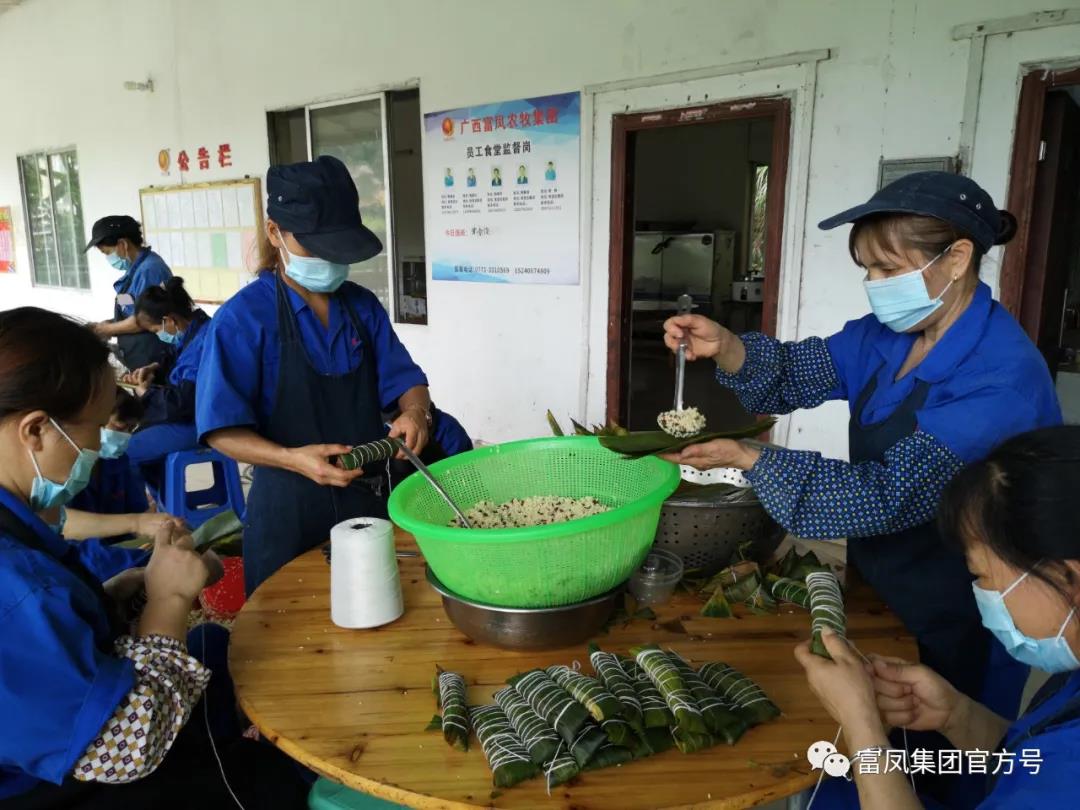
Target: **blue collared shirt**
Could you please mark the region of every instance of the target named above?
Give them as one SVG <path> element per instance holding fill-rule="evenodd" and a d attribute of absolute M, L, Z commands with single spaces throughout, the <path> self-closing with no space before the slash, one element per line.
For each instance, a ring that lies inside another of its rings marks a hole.
<path fill-rule="evenodd" d="M 754 333 L 742 337 L 747 353 L 746 364 L 736 375 L 717 373 L 718 382 L 733 389 L 746 409 L 758 413 L 787 413 L 800 408 L 812 408 L 828 400 L 845 399 L 853 405 L 874 374 L 878 384 L 863 413 L 864 424 L 875 424 L 889 417 L 921 379 L 930 384 L 927 399 L 917 414 L 918 431 L 886 452 L 884 462 L 848 463 L 808 451 L 766 449 L 747 476 L 770 514 L 789 531 L 808 538 L 837 538 L 893 533 L 931 520 L 946 484 L 964 464 L 983 458 L 998 443 L 1027 430 L 1060 424 L 1062 419 L 1054 387 L 1043 357 L 1015 321 L 991 296 L 989 286 L 980 283 L 971 304 L 914 370 L 897 381 L 896 377 L 917 336 L 892 332 L 871 315 L 847 324 L 841 332 L 823 341 L 819 337 L 788 344 Z"/>
<path fill-rule="evenodd" d="M 160 285 L 173 276 L 171 271 L 162 257 L 148 247 L 140 252 L 133 263 L 131 268 L 114 283 L 114 289 L 119 296 L 123 291 L 132 297 L 132 303 L 121 305 L 121 310 L 124 317 L 128 317 L 134 314 L 134 302 L 144 290 L 151 286 Z M 130 281 L 130 285 L 125 292 L 124 288 Z"/>
<path fill-rule="evenodd" d="M 109 621 L 92 591 L 53 557 L 31 549 L 0 532 L 0 714 L 3 718 L 3 731 L 0 735 L 0 799 L 27 791 L 40 780 L 60 784 L 135 684 L 134 663 L 111 653 Z M 0 487 L 0 501 L 58 557 L 68 551 L 69 544 L 53 532 L 15 496 Z"/>
<path fill-rule="evenodd" d="M 201 442 L 213 430 L 239 426 L 251 427 L 260 432 L 266 427 L 273 409 L 280 357 L 280 346 L 276 307 L 275 274 L 265 271 L 223 305 L 208 325 L 196 389 L 196 422 Z M 394 410 L 397 400 L 412 387 L 427 384 L 427 379 L 396 335 L 384 308 L 372 292 L 349 281 L 341 289 L 347 303 L 370 334 L 377 372 L 380 404 L 384 412 Z M 363 344 L 340 301 L 335 297 L 330 301 L 328 328 L 324 328 L 314 313 L 294 291 L 286 286 L 286 295 L 298 322 L 301 339 L 312 366 L 322 374 L 341 374 L 357 369 L 362 361 Z"/>

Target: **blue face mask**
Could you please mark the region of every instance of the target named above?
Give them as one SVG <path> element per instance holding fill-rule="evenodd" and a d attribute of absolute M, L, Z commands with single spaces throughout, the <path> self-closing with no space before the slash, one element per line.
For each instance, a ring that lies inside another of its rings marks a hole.
<path fill-rule="evenodd" d="M 132 265 L 131 261 L 121 256 L 116 251 L 110 254 L 106 254 L 106 260 L 115 270 L 122 272 L 126 272 L 130 269 Z"/>
<path fill-rule="evenodd" d="M 159 340 L 168 345 L 175 345 L 179 343 L 182 337 L 183 333 L 179 332 L 171 334 L 162 329 L 156 333 Z"/>
<path fill-rule="evenodd" d="M 908 331 L 927 318 L 943 305 L 942 298 L 952 284 L 952 279 L 936 298 L 930 298 L 923 273 L 952 247 L 949 246 L 920 269 L 901 275 L 879 280 L 865 280 L 864 285 L 872 311 L 881 323 L 899 334 Z"/>
<path fill-rule="evenodd" d="M 311 292 L 322 293 L 333 293 L 342 285 L 347 278 L 350 267 L 346 264 L 335 263 L 316 257 L 301 257 L 290 253 L 282 240 L 282 244 L 287 260 L 285 271 L 286 275 Z"/>
<path fill-rule="evenodd" d="M 117 431 L 106 428 L 101 428 L 101 447 L 99 453 L 101 458 L 108 459 L 115 459 L 120 457 L 126 452 L 132 437 L 132 433 Z"/>
<path fill-rule="evenodd" d="M 79 453 L 64 484 L 59 484 L 43 476 L 35 456 L 30 452 L 31 459 L 36 472 L 36 477 L 32 484 L 30 496 L 30 507 L 32 511 L 37 512 L 67 504 L 89 484 L 93 467 L 99 456 L 98 452 L 80 448 L 54 420 L 50 419 L 51 423 Z"/>
<path fill-rule="evenodd" d="M 65 528 L 67 519 L 67 511 L 65 507 L 60 507 L 58 522 L 55 524 L 47 524 L 49 528 L 57 534 L 62 536 L 63 530 Z"/>
<path fill-rule="evenodd" d="M 988 590 L 972 585 L 977 606 L 984 626 L 1003 644 L 1010 655 L 1023 663 L 1048 673 L 1058 673 L 1080 669 L 1080 663 L 1062 633 L 1075 614 L 1075 607 L 1069 612 L 1056 635 L 1050 638 L 1035 639 L 1023 634 L 1016 626 L 1003 599 L 1028 576 L 1029 572 L 1024 574 L 1003 592 Z"/>

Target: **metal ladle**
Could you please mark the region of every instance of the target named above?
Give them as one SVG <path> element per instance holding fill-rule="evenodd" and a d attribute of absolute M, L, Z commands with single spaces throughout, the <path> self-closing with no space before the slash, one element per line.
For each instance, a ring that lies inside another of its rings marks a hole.
<path fill-rule="evenodd" d="M 678 413 L 684 410 L 684 395 L 686 352 L 688 343 L 685 333 L 677 348 L 676 357 L 676 379 L 674 399 L 674 412 Z M 678 315 L 685 315 L 691 312 L 693 305 L 693 300 L 689 294 L 683 294 L 677 299 Z M 679 431 L 675 432 L 670 428 L 665 428 L 661 418 L 667 414 L 661 414 L 657 421 L 664 430 L 677 438 L 691 438 L 700 431 Z"/>
<path fill-rule="evenodd" d="M 420 474 L 424 476 L 430 484 L 450 507 L 456 515 L 462 527 L 468 529 L 472 528 L 464 513 L 445 490 L 438 482 L 428 468 L 413 451 L 406 446 L 404 442 L 397 441 L 399 448 Z"/>

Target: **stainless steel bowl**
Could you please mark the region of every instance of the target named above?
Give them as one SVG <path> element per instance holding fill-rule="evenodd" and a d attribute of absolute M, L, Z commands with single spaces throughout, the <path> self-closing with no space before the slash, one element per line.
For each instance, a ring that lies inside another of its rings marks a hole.
<path fill-rule="evenodd" d="M 765 559 L 774 551 L 786 533 L 768 514 L 748 485 L 739 485 L 732 476 L 727 483 L 700 486 L 687 482 L 663 504 L 655 542 L 656 546 L 670 550 L 682 558 L 687 571 L 696 570 L 707 575 L 714 573 L 728 564 L 741 544 L 752 541 L 748 557 L 757 560 Z"/>
<path fill-rule="evenodd" d="M 612 616 L 623 590 L 623 586 L 586 601 L 554 608 L 520 609 L 493 606 L 468 600 L 448 590 L 428 567 L 426 580 L 441 596 L 444 609 L 451 622 L 464 634 L 475 641 L 506 649 L 523 650 L 548 650 L 578 645 L 594 636 Z"/>

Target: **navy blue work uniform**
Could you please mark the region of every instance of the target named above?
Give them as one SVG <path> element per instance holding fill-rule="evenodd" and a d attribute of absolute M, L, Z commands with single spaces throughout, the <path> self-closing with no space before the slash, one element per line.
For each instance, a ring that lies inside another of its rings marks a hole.
<path fill-rule="evenodd" d="M 137 467 L 142 478 L 156 491 L 160 491 L 163 479 L 163 460 L 171 453 L 198 447 L 198 437 L 195 425 L 195 388 L 210 317 L 198 308 L 193 314 L 190 324 L 176 347 L 177 354 L 165 384 L 151 386 L 141 400 L 144 409 L 139 428 L 132 437 L 126 454 L 130 463 Z"/>
<path fill-rule="evenodd" d="M 112 645 L 121 630 L 100 587 L 100 565 L 83 560 L 84 544 L 64 541 L 12 494 L 0 487 L 0 712 L 4 727 L 0 739 L 0 801 L 31 789 L 42 780 L 58 784 L 69 776 L 72 768 L 134 685 L 134 662 L 115 656 Z M 146 553 L 109 547 L 102 552 L 110 557 L 113 571 L 145 563 Z"/>
<path fill-rule="evenodd" d="M 201 441 L 214 430 L 237 426 L 251 427 L 262 436 L 288 448 L 323 443 L 359 444 L 385 436 L 381 412 L 390 410 L 402 394 L 427 380 L 394 334 L 385 311 L 372 292 L 347 281 L 330 299 L 329 325 L 325 329 L 303 299 L 268 270 L 227 302 L 216 314 L 209 328 L 197 385 L 196 418 Z M 248 499 L 244 534 L 245 586 L 249 593 L 285 563 L 328 539 L 330 527 L 353 516 L 386 516 L 383 478 L 373 470 L 347 488 L 323 487 L 293 472 L 269 467 L 257 467 Z"/>
<path fill-rule="evenodd" d="M 129 270 L 113 284 L 116 295 L 114 306 L 114 321 L 121 321 L 134 314 L 134 302 L 144 290 L 151 286 L 160 285 L 173 275 L 162 257 L 148 247 L 142 249 Z M 151 332 L 141 332 L 133 335 L 121 335 L 117 337 L 120 359 L 129 369 L 134 370 L 156 362 L 168 363 L 172 355 L 172 350 Z"/>

